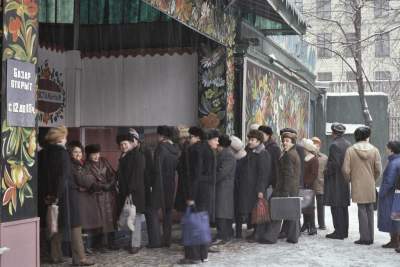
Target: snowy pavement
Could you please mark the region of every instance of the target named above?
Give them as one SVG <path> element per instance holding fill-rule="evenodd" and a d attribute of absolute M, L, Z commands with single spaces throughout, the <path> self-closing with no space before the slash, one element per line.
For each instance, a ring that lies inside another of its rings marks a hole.
<path fill-rule="evenodd" d="M 357 209 L 357 205 L 352 205 L 349 212 L 350 220 L 349 238 L 345 240 L 336 240 L 326 239 L 324 236 L 332 231 L 332 225 L 330 211 L 328 207 L 326 209 L 326 219 L 328 230 L 322 231 L 319 230 L 317 236 L 302 235 L 298 244 L 290 244 L 282 240 L 273 245 L 264 245 L 242 241 L 236 241 L 220 248 L 221 253 L 209 253 L 209 262 L 200 264 L 198 266 L 206 267 L 217 266 L 266 266 L 270 267 L 281 266 L 295 267 L 306 266 L 325 266 L 377 267 L 375 266 L 383 267 L 387 266 L 400 267 L 400 253 L 396 253 L 393 249 L 382 249 L 381 245 L 388 242 L 389 238 L 388 234 L 375 231 L 375 242 L 372 246 L 356 245 L 353 242 L 359 238 L 358 230 Z M 136 255 L 130 255 L 125 250 L 96 255 L 90 258 L 97 262 L 96 266 L 110 266 L 114 267 L 137 266 L 176 266 L 175 264 L 182 256 L 183 252 L 180 246 L 174 245 L 169 249 L 143 249 Z M 42 266 L 57 266 L 55 265 L 43 264 Z M 69 264 L 65 264 L 61 266 L 69 266 Z"/>

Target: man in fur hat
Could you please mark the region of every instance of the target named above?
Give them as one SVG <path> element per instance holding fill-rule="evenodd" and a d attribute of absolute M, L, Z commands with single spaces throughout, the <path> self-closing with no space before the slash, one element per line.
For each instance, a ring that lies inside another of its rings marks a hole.
<path fill-rule="evenodd" d="M 131 128 L 128 131 L 117 136 L 117 144 L 119 145 L 121 152 L 121 156 L 119 160 L 118 179 L 119 188 L 118 211 L 118 217 L 119 217 L 125 202 L 128 197 L 132 199 L 132 203 L 136 206 L 135 230 L 131 235 L 131 244 L 129 252 L 132 254 L 138 253 L 141 247 L 141 227 L 144 216 L 146 206 L 145 199 L 145 172 L 146 164 L 144 155 L 139 148 L 139 135 L 135 129 Z"/>
<path fill-rule="evenodd" d="M 324 193 L 324 204 L 331 207 L 331 210 L 334 228 L 335 229 L 333 233 L 326 235 L 326 238 L 343 240 L 343 239 L 348 237 L 349 218 L 348 211 L 348 207 L 350 204 L 350 192 L 349 183 L 345 178 L 342 172 L 342 167 L 346 150 L 352 144 L 343 137 L 346 130 L 345 125 L 338 123 L 333 123 L 331 127 L 332 133 L 333 141 L 329 148 L 328 162 L 325 170 Z"/>
<path fill-rule="evenodd" d="M 160 246 L 170 247 L 171 243 L 172 219 L 172 211 L 174 204 L 175 182 L 175 176 L 178 163 L 179 151 L 172 141 L 173 133 L 172 128 L 168 126 L 158 126 L 157 131 L 159 142 L 154 154 L 154 166 L 155 168 L 154 179 L 151 185 L 152 191 L 151 197 L 152 219 L 152 231 L 154 231 L 153 235 L 154 239 L 150 242 L 149 247 L 153 248 L 162 247 Z M 163 237 L 161 241 L 159 212 L 160 208 L 163 215 Z"/>

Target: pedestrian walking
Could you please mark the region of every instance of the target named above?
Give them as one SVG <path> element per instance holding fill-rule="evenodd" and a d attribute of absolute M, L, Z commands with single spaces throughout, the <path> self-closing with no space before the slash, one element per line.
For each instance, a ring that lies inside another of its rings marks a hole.
<path fill-rule="evenodd" d="M 176 183 L 175 183 L 179 154 L 178 148 L 173 144 L 172 139 L 173 132 L 171 127 L 165 126 L 160 126 L 157 128 L 158 140 L 159 142 L 154 153 L 154 166 L 155 168 L 154 179 L 151 185 L 152 189 L 151 199 L 152 215 L 151 214 L 152 222 L 153 239 L 149 245 L 152 248 L 163 247 L 170 247 L 171 243 L 172 221 L 172 212 L 174 205 L 174 199 Z M 160 222 L 160 214 L 162 214 L 162 224 L 163 234 L 161 239 Z"/>
<path fill-rule="evenodd" d="M 141 227 L 144 220 L 144 214 L 146 205 L 145 200 L 145 171 L 146 167 L 145 156 L 140 150 L 139 139 L 139 135 L 135 129 L 130 128 L 126 133 L 119 134 L 117 137 L 117 144 L 119 145 L 121 152 L 121 156 L 119 160 L 119 166 L 117 174 L 119 188 L 118 203 L 118 210 L 117 215 L 119 217 L 127 197 L 131 198 L 133 204 L 136 208 L 135 227 L 133 232 L 131 232 L 131 242 L 129 251 L 132 255 L 138 253 L 141 247 L 142 234 Z"/>
<path fill-rule="evenodd" d="M 212 244 L 223 244 L 229 241 L 233 235 L 232 225 L 234 216 L 234 186 L 235 180 L 236 160 L 232 150 L 230 147 L 231 141 L 228 135 L 220 135 L 218 142 L 217 166 L 216 185 L 216 218 L 217 234 L 216 241 Z"/>
<path fill-rule="evenodd" d="M 45 201 L 47 205 L 57 204 L 59 210 L 58 221 L 58 232 L 52 235 L 51 240 L 51 256 L 53 263 L 61 263 L 64 261 L 61 247 L 62 241 L 71 242 L 72 262 L 74 266 L 89 266 L 95 264 L 86 258 L 83 243 L 78 198 L 78 187 L 75 182 L 70 157 L 65 147 L 67 139 L 68 131 L 65 126 L 59 126 L 49 130 L 45 138 L 46 144 L 43 150 L 42 158 L 44 161 L 39 172 L 43 180 L 47 182 L 47 192 L 45 192 Z"/>
<path fill-rule="evenodd" d="M 345 126 L 339 123 L 333 123 L 331 127 L 332 133 L 333 141 L 329 148 L 328 162 L 325 170 L 324 193 L 324 204 L 331 207 L 332 219 L 333 220 L 334 232 L 326 235 L 326 238 L 335 239 L 343 239 L 348 237 L 349 220 L 348 211 L 348 207 L 350 204 L 350 192 L 349 183 L 345 178 L 342 171 L 342 167 L 346 150 L 351 144 L 343 136 L 346 130 Z"/>
<path fill-rule="evenodd" d="M 391 216 L 394 199 L 395 190 L 400 176 L 400 142 L 396 141 L 392 141 L 387 144 L 388 163 L 383 173 L 382 182 L 379 190 L 378 213 L 378 231 L 390 233 L 390 241 L 382 246 L 384 248 L 393 248 L 395 249 L 399 247 L 400 235 L 400 223 L 392 220 Z"/>
<path fill-rule="evenodd" d="M 375 183 L 380 176 L 382 171 L 380 152 L 376 147 L 369 143 L 369 139 L 371 134 L 371 129 L 365 125 L 355 130 L 354 135 L 356 143 L 347 149 L 342 169 L 345 179 L 351 183 L 351 197 L 353 202 L 358 204 L 358 214 L 360 238 L 359 240 L 355 241 L 355 244 L 368 245 L 373 244 L 374 238 L 374 204 L 376 201 L 376 187 Z"/>
<path fill-rule="evenodd" d="M 273 137 L 273 131 L 271 127 L 270 126 L 266 126 L 262 125 L 264 126 L 260 126 L 258 130 L 262 131 L 264 136 L 264 140 L 263 140 L 266 152 L 267 150 L 270 155 L 271 161 L 271 169 L 270 173 L 271 181 L 270 181 L 272 188 L 275 188 L 278 174 L 279 159 L 281 154 L 281 150 L 279 146 Z"/>
<path fill-rule="evenodd" d="M 325 219 L 324 193 L 324 173 L 327 163 L 328 157 L 320 151 L 321 145 L 321 141 L 318 137 L 314 137 L 310 140 L 312 140 L 314 144 L 317 148 L 317 156 L 319 164 L 318 172 L 318 176 L 316 180 L 314 182 L 313 188 L 316 194 L 317 210 L 318 225 L 320 230 L 326 230 Z"/>

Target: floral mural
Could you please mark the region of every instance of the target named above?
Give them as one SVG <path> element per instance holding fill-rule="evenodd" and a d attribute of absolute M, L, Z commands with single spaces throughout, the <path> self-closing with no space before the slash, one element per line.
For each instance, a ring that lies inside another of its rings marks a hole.
<path fill-rule="evenodd" d="M 1 151 L 2 155 L 1 162 L 1 170 L 2 206 L 6 209 L 2 214 L 3 220 L 6 221 L 18 218 L 26 218 L 35 216 L 36 204 L 34 200 L 36 180 L 35 174 L 36 132 L 36 128 L 9 127 L 6 122 L 6 118 L 3 118 L 1 132 Z M 35 64 L 37 63 L 38 31 L 38 5 L 37 0 L 5 0 L 3 4 L 4 9 L 3 18 L 3 52 L 2 57 L 4 69 L 6 60 L 11 58 Z M 3 92 L 6 88 L 2 88 Z"/>
<path fill-rule="evenodd" d="M 246 58 L 244 70 L 245 69 L 244 78 L 245 84 L 244 93 L 245 97 L 244 102 L 246 116 L 244 119 L 244 132 L 247 132 L 251 124 L 256 123 L 262 125 L 268 125 L 272 127 L 274 132 L 278 132 L 280 128 L 290 127 L 297 130 L 299 138 L 308 137 L 309 113 L 309 92 L 297 86 L 273 72 Z"/>

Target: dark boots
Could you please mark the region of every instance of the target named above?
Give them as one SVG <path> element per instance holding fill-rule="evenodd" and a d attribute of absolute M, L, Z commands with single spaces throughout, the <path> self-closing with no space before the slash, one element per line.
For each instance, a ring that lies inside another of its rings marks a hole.
<path fill-rule="evenodd" d="M 303 214 L 304 220 L 303 224 L 300 230 L 302 233 L 306 231 L 307 231 L 309 235 L 313 235 L 317 234 L 317 230 L 315 224 L 315 214 L 314 212 L 311 214 Z"/>
<path fill-rule="evenodd" d="M 382 245 L 383 248 L 393 248 L 397 249 L 399 246 L 399 235 L 394 233 L 391 233 L 390 235 L 391 237 L 390 242 L 386 243 L 388 244 Z"/>

